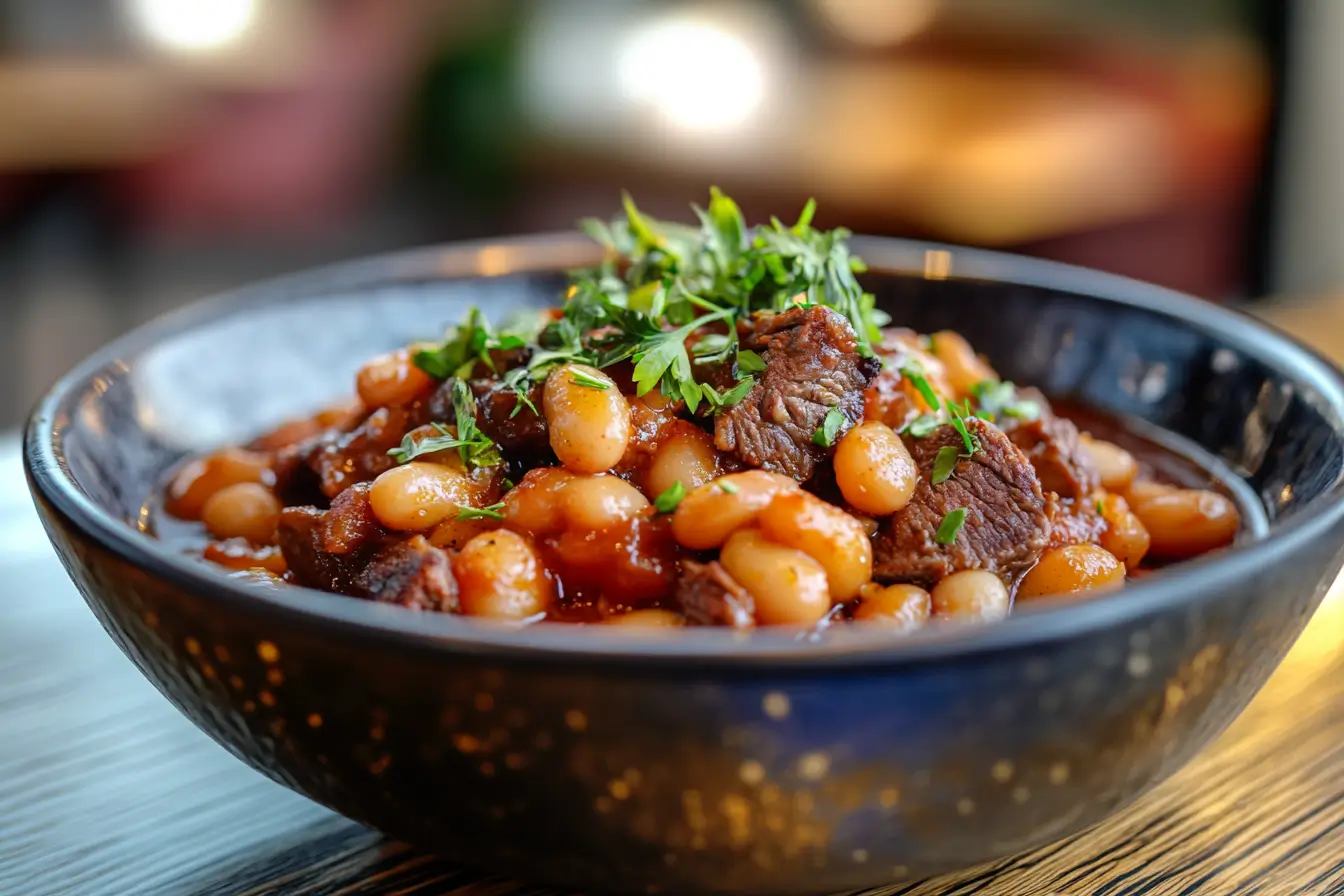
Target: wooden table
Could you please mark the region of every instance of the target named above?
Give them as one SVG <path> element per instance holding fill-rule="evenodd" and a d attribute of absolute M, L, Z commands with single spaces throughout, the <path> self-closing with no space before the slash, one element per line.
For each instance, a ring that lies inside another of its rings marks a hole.
<path fill-rule="evenodd" d="M 392 843 L 264 779 L 243 766 L 178 715 L 115 648 L 82 604 L 51 552 L 28 504 L 12 437 L 0 446 L 0 894 L 23 896 L 50 894 L 449 894 L 475 896 L 543 893 L 534 887 L 481 879 L 406 846 Z M 1233 727 L 1184 771 L 1117 818 L 1072 839 L 980 869 L 931 881 L 895 885 L 875 892 L 920 896 L 1344 896 L 1344 586 L 1342 579 L 1271 682 Z M 1309 307 L 1277 316 L 1288 327 L 1312 334 L 1344 333 L 1344 311 Z"/>

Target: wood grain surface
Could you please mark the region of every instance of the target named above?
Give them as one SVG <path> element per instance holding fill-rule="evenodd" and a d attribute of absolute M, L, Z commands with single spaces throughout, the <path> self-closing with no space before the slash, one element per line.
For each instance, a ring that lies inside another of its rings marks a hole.
<path fill-rule="evenodd" d="M 163 894 L 452 894 L 456 896 L 517 896 L 550 892 L 534 886 L 482 879 L 401 844 L 392 843 L 264 779 L 246 768 L 179 716 L 121 655 L 89 614 L 55 560 L 28 503 L 13 437 L 0 444 L 0 896 Z M 935 896 L 1344 896 L 1344 585 L 1337 585 L 1308 630 L 1262 694 L 1228 732 L 1179 775 L 1114 819 L 1069 840 L 973 871 L 923 882 L 896 881 L 874 893 Z"/>

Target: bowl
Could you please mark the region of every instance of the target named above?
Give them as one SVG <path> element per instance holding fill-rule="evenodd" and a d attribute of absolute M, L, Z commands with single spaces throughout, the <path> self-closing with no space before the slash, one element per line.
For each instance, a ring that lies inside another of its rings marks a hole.
<path fill-rule="evenodd" d="M 231 293 L 157 321 L 105 348 L 60 381 L 34 411 L 25 436 L 26 471 L 44 524 L 65 566 L 110 636 L 173 704 L 220 744 L 265 775 L 347 816 L 478 869 L 551 884 L 603 890 L 783 894 L 848 890 L 947 871 L 1034 847 L 1093 825 L 1168 777 L 1237 716 L 1288 650 L 1340 567 L 1344 533 L 1344 379 L 1328 362 L 1264 325 L 1220 307 L 1110 275 L 990 253 L 883 239 L 855 238 L 881 306 L 920 331 L 957 327 L 1005 376 L 1084 403 L 1181 443 L 1220 471 L 1241 501 L 1253 536 L 1228 551 L 1163 570 L 1118 593 L 1081 603 L 1040 602 L 995 626 L 929 629 L 909 638 L 858 625 L 810 639 L 775 632 L 679 631 L 663 637 L 563 626 L 505 628 L 299 589 L 252 589 L 154 540 L 143 506 L 155 485 L 184 455 L 238 440 L 346 394 L 360 360 L 452 325 L 473 302 L 497 319 L 515 308 L 553 302 L 566 268 L 596 261 L 597 249 L 576 235 L 562 234 L 420 250 L 325 268 Z"/>

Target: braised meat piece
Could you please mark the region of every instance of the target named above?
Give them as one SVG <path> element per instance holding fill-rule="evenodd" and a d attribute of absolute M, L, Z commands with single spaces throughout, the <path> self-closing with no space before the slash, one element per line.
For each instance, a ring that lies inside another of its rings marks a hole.
<path fill-rule="evenodd" d="M 1100 486 L 1100 475 L 1093 461 L 1081 444 L 1080 433 L 1072 421 L 1044 413 L 1035 420 L 1014 422 L 1005 426 L 1010 440 L 1023 451 L 1034 467 L 1043 490 L 1056 492 L 1062 498 L 1076 500 L 1085 499 Z"/>
<path fill-rule="evenodd" d="M 291 507 L 282 511 L 278 531 L 278 541 L 291 577 L 296 584 L 320 590 L 349 594 L 356 592 L 355 580 L 376 551 L 375 545 L 346 553 L 332 553 L 324 549 L 326 516 L 328 512 L 314 507 Z"/>
<path fill-rule="evenodd" d="M 1034 564 L 1050 538 L 1050 523 L 1039 481 L 1029 461 L 999 428 L 973 417 L 966 424 L 979 441 L 979 449 L 969 458 L 959 458 L 951 478 L 934 485 L 930 478 L 938 450 L 948 445 L 964 451 L 962 436 L 950 425 L 941 426 L 925 438 L 910 438 L 905 442 L 922 475 L 909 504 L 883 524 L 874 542 L 874 579 L 885 582 L 933 583 L 951 573 L 967 569 L 982 569 L 1010 576 Z M 967 509 L 965 521 L 952 544 L 939 544 L 934 538 L 946 515 L 959 508 Z"/>
<path fill-rule="evenodd" d="M 415 406 L 382 408 L 372 413 L 360 424 L 347 432 L 331 430 L 292 446 L 279 453 L 276 464 L 276 493 L 285 504 L 315 503 L 319 496 L 324 503 L 334 498 L 351 485 L 372 480 L 397 464 L 387 452 L 399 446 L 405 434 L 421 424 L 422 409 Z M 312 495 L 315 486 L 320 495 Z"/>
<path fill-rule="evenodd" d="M 877 358 L 864 358 L 858 353 L 855 333 L 844 316 L 824 306 L 797 307 L 780 313 L 758 313 L 740 338 L 743 347 L 757 351 L 767 365 L 749 394 L 715 419 L 715 444 L 721 450 L 733 453 L 749 466 L 759 467 L 806 481 L 828 450 L 811 441 L 830 410 L 836 408 L 846 417 L 841 434 L 864 418 L 864 393 L 881 366 Z"/>
<path fill-rule="evenodd" d="M 393 603 L 413 609 L 447 612 L 459 612 L 458 591 L 448 554 L 430 543 L 422 536 L 416 536 L 407 541 L 391 545 L 374 559 L 355 579 L 357 594 L 378 602 Z"/>
<path fill-rule="evenodd" d="M 1051 522 L 1051 532 L 1048 547 L 1060 547 L 1073 544 L 1098 543 L 1107 529 L 1107 522 L 1097 510 L 1095 502 L 1089 499 L 1075 500 L 1048 497 L 1047 513 Z"/>
<path fill-rule="evenodd" d="M 754 627 L 754 602 L 750 594 L 728 574 L 717 560 L 704 564 L 686 559 L 682 565 L 682 572 L 673 598 L 691 625 L 725 625 L 740 629 Z"/>

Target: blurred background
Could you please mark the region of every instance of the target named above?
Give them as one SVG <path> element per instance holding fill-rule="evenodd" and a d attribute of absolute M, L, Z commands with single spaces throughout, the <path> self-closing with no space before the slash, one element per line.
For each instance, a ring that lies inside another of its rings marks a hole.
<path fill-rule="evenodd" d="M 1344 153 L 1338 109 L 1344 99 L 1344 4 L 1334 0 L 727 0 L 693 3 L 590 0 L 0 0 L 0 428 L 16 424 L 41 390 L 86 352 L 147 318 L 222 287 L 350 255 L 435 241 L 569 227 L 581 214 L 609 215 L 625 187 L 653 213 L 679 217 L 715 183 L 739 199 L 750 217 L 791 216 L 809 195 L 820 201 L 819 224 L 1010 250 L 1108 269 L 1229 303 L 1326 292 L 1344 280 L 1344 255 L 1335 244 L 1344 206 L 1335 166 Z"/>

